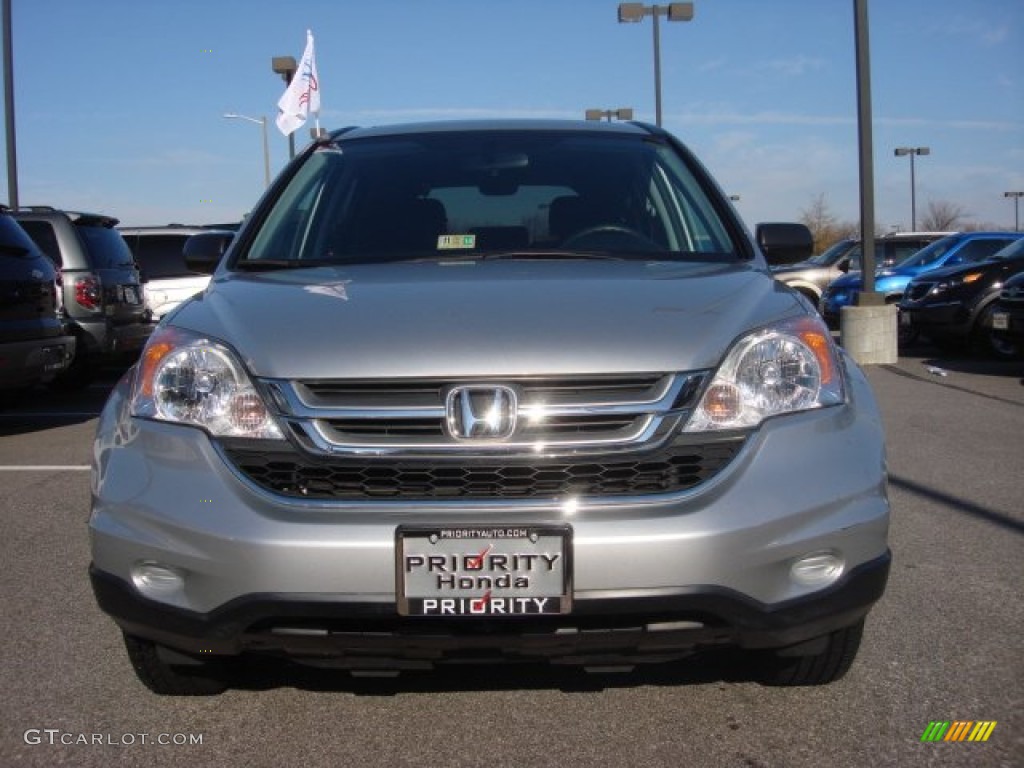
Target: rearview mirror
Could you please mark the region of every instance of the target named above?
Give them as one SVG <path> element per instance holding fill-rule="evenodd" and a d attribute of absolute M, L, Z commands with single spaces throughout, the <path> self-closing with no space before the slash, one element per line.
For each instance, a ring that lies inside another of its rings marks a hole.
<path fill-rule="evenodd" d="M 204 274 L 212 274 L 234 237 L 234 232 L 223 230 L 210 230 L 212 231 L 195 234 L 186 240 L 183 250 L 184 261 L 189 270 Z"/>
<path fill-rule="evenodd" d="M 769 264 L 774 265 L 795 263 L 809 258 L 813 251 L 813 238 L 810 231 L 805 225 L 797 223 L 762 223 L 757 225 L 755 235 L 757 244 Z"/>

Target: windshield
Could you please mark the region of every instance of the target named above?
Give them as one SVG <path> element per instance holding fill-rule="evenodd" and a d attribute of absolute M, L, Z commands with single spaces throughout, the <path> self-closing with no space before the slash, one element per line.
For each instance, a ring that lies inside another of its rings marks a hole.
<path fill-rule="evenodd" d="M 897 264 L 898 267 L 916 267 L 925 266 L 936 262 L 942 258 L 953 248 L 960 242 L 961 238 L 956 236 L 942 238 L 934 242 L 922 249 L 911 254 L 905 259 Z"/>
<path fill-rule="evenodd" d="M 88 251 L 92 268 L 97 269 L 127 267 L 134 267 L 134 261 L 131 252 L 119 231 L 107 227 L 106 226 L 78 226 L 77 230 L 85 243 Z"/>
<path fill-rule="evenodd" d="M 651 137 L 532 130 L 450 132 L 356 139 L 322 147 L 310 156 L 277 201 L 240 265 L 258 269 L 261 260 L 295 266 L 303 264 L 375 262 L 402 259 L 579 256 L 666 258 L 698 255 L 702 258 L 735 258 L 736 250 L 707 192 L 670 145 Z"/>
<path fill-rule="evenodd" d="M 827 266 L 836 262 L 848 251 L 854 246 L 855 241 L 849 240 L 840 240 L 827 249 L 822 253 L 809 259 L 807 263 L 817 266 Z"/>

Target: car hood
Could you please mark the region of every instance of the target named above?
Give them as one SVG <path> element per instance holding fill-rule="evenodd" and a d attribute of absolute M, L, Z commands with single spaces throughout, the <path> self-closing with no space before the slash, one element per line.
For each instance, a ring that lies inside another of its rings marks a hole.
<path fill-rule="evenodd" d="M 406 377 L 642 372 L 709 368 L 716 365 L 731 342 L 749 328 L 808 312 L 796 295 L 753 266 L 735 265 L 592 261 L 481 261 L 327 267 L 266 273 L 219 273 L 205 292 L 183 306 L 169 321 L 174 325 L 224 340 L 236 349 L 254 375 L 279 378 Z"/>

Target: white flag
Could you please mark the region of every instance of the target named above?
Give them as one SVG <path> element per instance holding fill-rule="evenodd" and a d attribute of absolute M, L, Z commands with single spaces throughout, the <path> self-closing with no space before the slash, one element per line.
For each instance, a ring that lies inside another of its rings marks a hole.
<path fill-rule="evenodd" d="M 310 113 L 318 114 L 320 110 L 320 102 L 319 83 L 315 60 L 313 34 L 307 29 L 307 40 L 304 52 L 296 72 L 278 104 L 280 111 L 276 119 L 277 126 L 285 135 L 289 135 L 305 123 Z"/>

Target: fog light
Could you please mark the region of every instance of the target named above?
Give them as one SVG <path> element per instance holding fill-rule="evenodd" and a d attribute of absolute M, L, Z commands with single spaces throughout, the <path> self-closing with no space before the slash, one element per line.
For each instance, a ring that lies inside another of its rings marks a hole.
<path fill-rule="evenodd" d="M 802 557 L 793 563 L 791 567 L 791 573 L 793 580 L 802 585 L 814 587 L 822 587 L 834 583 L 843 574 L 845 564 L 843 559 L 839 554 L 832 552 L 819 552 Z"/>
<path fill-rule="evenodd" d="M 151 562 L 142 562 L 133 566 L 131 574 L 133 583 L 138 590 L 144 594 L 155 597 L 165 597 L 184 589 L 184 577 L 174 569 Z"/>

